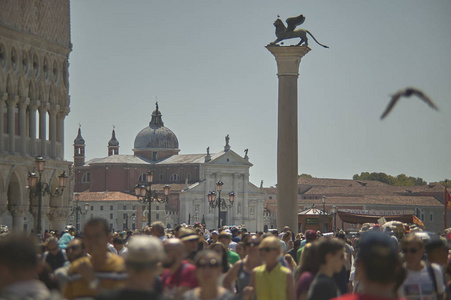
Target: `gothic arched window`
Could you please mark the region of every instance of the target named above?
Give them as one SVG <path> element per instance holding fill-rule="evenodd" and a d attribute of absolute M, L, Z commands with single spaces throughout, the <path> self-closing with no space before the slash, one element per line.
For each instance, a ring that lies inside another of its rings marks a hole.
<path fill-rule="evenodd" d="M 83 176 L 82 179 L 82 183 L 90 183 L 90 172 L 86 172 Z"/>
<path fill-rule="evenodd" d="M 179 175 L 177 174 L 172 174 L 170 177 L 170 181 L 179 181 L 180 179 Z"/>

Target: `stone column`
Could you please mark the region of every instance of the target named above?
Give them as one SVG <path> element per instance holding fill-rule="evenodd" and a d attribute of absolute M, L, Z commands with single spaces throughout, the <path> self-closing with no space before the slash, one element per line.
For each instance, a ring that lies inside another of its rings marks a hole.
<path fill-rule="evenodd" d="M 69 114 L 69 110 L 70 111 L 68 107 L 62 107 L 59 112 L 57 116 L 57 140 L 60 144 L 58 152 L 57 158 L 63 160 L 64 156 L 64 123 L 65 117 Z"/>
<path fill-rule="evenodd" d="M 52 104 L 50 107 L 49 112 L 49 129 L 50 151 L 50 157 L 55 159 L 56 155 L 56 116 L 59 110 L 60 106 Z"/>
<path fill-rule="evenodd" d="M 246 224 L 249 220 L 249 203 L 248 190 L 249 174 L 243 174 L 243 203 L 242 207 L 243 219 L 243 223 Z"/>
<path fill-rule="evenodd" d="M 15 108 L 18 102 L 19 98 L 18 96 L 10 96 L 8 100 L 7 101 L 8 111 L 7 116 L 8 120 L 7 123 L 9 138 L 9 152 L 12 154 L 16 153 L 15 152 L 15 135 L 16 137 L 15 130 Z"/>
<path fill-rule="evenodd" d="M 33 156 L 37 156 L 36 141 L 37 136 L 36 135 L 36 113 L 37 109 L 40 105 L 40 101 L 36 100 L 31 100 L 29 106 L 29 110 L 30 138 L 30 154 Z"/>
<path fill-rule="evenodd" d="M 23 232 L 24 218 L 26 215 L 27 211 L 27 207 L 21 206 L 12 206 L 10 210 L 10 212 L 12 216 L 12 231 L 15 232 Z"/>
<path fill-rule="evenodd" d="M 299 66 L 302 57 L 310 51 L 310 48 L 303 46 L 267 46 L 266 48 L 275 56 L 277 64 L 279 82 L 278 89 L 278 133 L 277 156 L 277 227 L 280 231 L 284 226 L 289 226 L 295 234 L 299 231 L 297 214 L 298 210 L 297 197 L 298 155 L 298 125 L 297 116 L 298 112 L 297 101 L 297 81 L 299 74 Z"/>
<path fill-rule="evenodd" d="M 69 215 L 70 214 L 69 207 L 50 207 L 48 215 L 47 214 L 49 221 L 51 230 L 52 228 L 61 232 L 65 229 L 66 222 Z"/>
<path fill-rule="evenodd" d="M 19 108 L 19 125 L 20 145 L 20 153 L 23 155 L 27 154 L 26 139 L 26 126 L 27 122 L 26 117 L 26 111 L 27 107 L 30 102 L 30 99 L 26 97 L 22 97 L 18 104 Z"/>
<path fill-rule="evenodd" d="M 45 102 L 41 102 L 41 104 L 39 107 L 39 138 L 41 142 L 41 147 L 37 150 L 40 151 L 39 155 L 46 156 L 46 119 L 47 111 L 49 107 L 49 103 Z"/>
<path fill-rule="evenodd" d="M 3 122 L 0 122 L 0 154 L 2 151 L 3 153 L 5 149 L 4 146 L 4 126 Z M 4 105 L 8 95 L 7 93 L 4 93 L 2 97 L 0 97 L 0 116 L 2 116 L 1 120 L 2 119 L 3 121 L 4 111 Z"/>

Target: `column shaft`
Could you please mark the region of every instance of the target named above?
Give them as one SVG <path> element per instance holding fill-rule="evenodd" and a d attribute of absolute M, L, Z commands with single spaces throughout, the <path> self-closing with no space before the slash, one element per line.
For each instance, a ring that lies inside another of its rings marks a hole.
<path fill-rule="evenodd" d="M 277 154 L 277 227 L 280 231 L 285 226 L 289 226 L 294 233 L 298 232 L 298 220 L 297 187 L 298 165 L 298 127 L 297 116 L 298 112 L 297 101 L 297 81 L 299 73 L 299 66 L 301 59 L 310 49 L 304 46 L 288 46 L 284 47 L 278 46 L 267 46 L 267 49 L 275 56 L 277 64 L 279 82 L 278 103 L 278 131 Z"/>
<path fill-rule="evenodd" d="M 16 96 L 11 96 L 7 101 L 8 111 L 7 115 L 8 119 L 7 123 L 9 138 L 9 152 L 13 154 L 15 153 L 15 138 L 16 134 L 15 129 L 15 109 L 18 101 L 18 97 Z"/>
<path fill-rule="evenodd" d="M 47 122 L 46 119 L 48 103 L 41 103 L 41 105 L 39 108 L 39 138 L 41 143 L 39 151 L 41 151 L 39 155 L 46 156 L 46 126 Z"/>
<path fill-rule="evenodd" d="M 27 107 L 30 102 L 29 98 L 24 97 L 19 103 L 19 125 L 20 145 L 20 152 L 23 156 L 27 153 L 26 144 L 26 122 L 27 124 L 26 115 L 26 111 Z"/>
<path fill-rule="evenodd" d="M 0 98 L 0 118 L 1 122 L 0 123 L 0 152 L 2 152 L 5 150 L 4 145 L 4 121 L 3 123 L 4 117 L 4 107 L 7 96 L 7 94 L 3 94 L 3 96 L 4 97 Z"/>

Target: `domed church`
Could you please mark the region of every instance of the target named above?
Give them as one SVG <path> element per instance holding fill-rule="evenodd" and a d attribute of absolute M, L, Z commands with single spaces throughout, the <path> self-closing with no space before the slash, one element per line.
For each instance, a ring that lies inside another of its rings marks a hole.
<path fill-rule="evenodd" d="M 79 227 L 92 216 L 101 216 L 110 221 L 111 228 L 116 230 L 141 228 L 149 223 L 148 216 L 148 205 L 139 201 L 135 195 L 135 185 L 147 185 L 148 172 L 152 172 L 151 190 L 157 193 L 157 198 L 166 200 L 161 203 L 156 201 L 151 204 L 151 217 L 150 222 L 161 221 L 169 228 L 177 224 L 192 224 L 203 221 L 209 229 L 224 225 L 245 225 L 250 231 L 263 230 L 263 213 L 264 191 L 249 182 L 249 170 L 251 166 L 246 149 L 244 158 L 234 152 L 229 144 L 230 138 L 226 135 L 224 149 L 217 153 L 210 153 L 208 147 L 206 153 L 194 154 L 180 154 L 179 143 L 176 134 L 164 125 L 161 111 L 156 102 L 156 108 L 153 112 L 149 124 L 136 135 L 132 154 L 119 154 L 119 144 L 114 127 L 108 145 L 108 156 L 85 161 L 86 145 L 79 127 L 77 136 L 74 142 L 75 189 L 80 208 L 87 204 L 86 216 L 81 216 Z M 225 203 L 220 210 L 212 204 L 218 204 L 218 182 L 220 183 L 221 197 Z M 164 197 L 164 188 L 167 184 L 170 188 L 169 195 Z M 214 190 L 216 202 L 209 201 Z"/>

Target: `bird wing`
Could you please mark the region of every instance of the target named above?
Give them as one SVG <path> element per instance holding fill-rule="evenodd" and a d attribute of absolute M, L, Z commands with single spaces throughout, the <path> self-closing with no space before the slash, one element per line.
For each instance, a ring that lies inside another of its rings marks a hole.
<path fill-rule="evenodd" d="M 428 96 L 421 91 L 416 89 L 413 89 L 412 92 L 425 102 L 432 108 L 433 108 L 438 111 L 438 108 Z"/>
<path fill-rule="evenodd" d="M 402 91 L 400 91 L 393 95 L 391 100 L 386 108 L 384 112 L 380 118 L 381 120 L 385 118 L 392 109 L 397 102 L 401 96 L 402 95 Z"/>
<path fill-rule="evenodd" d="M 297 26 L 302 24 L 305 20 L 305 18 L 302 14 L 296 17 L 293 17 L 286 19 L 287 27 L 287 31 L 294 31 Z"/>

